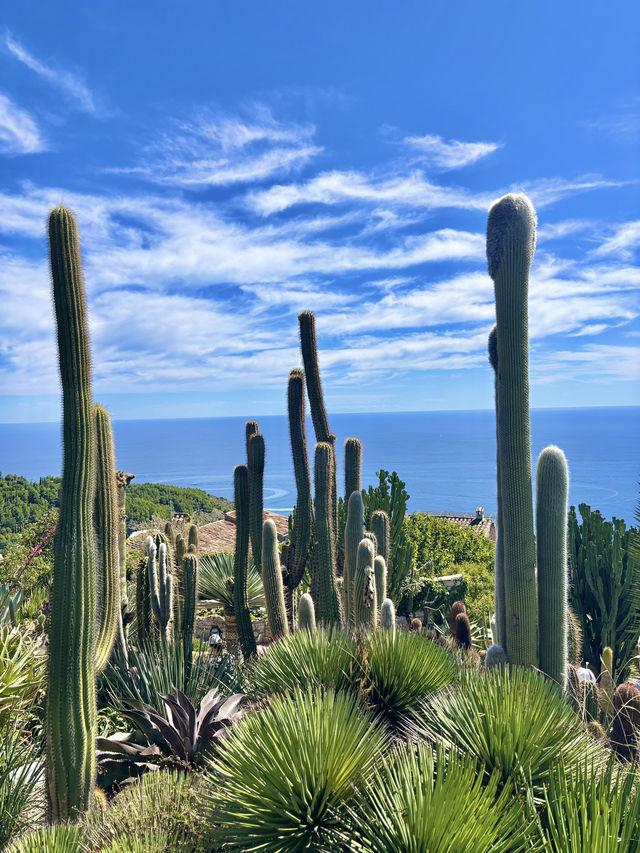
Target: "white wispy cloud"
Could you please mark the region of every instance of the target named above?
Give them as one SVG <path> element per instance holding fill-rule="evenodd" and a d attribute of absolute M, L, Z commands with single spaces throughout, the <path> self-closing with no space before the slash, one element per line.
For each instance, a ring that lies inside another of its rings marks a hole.
<path fill-rule="evenodd" d="M 640 379 L 640 347 L 603 344 L 590 344 L 578 350 L 557 350 L 549 349 L 539 353 L 533 361 L 532 375 L 535 382 L 541 384 L 579 378 L 587 378 L 591 380 L 636 381 Z"/>
<path fill-rule="evenodd" d="M 406 145 L 420 153 L 421 158 L 439 169 L 446 170 L 461 168 L 471 164 L 491 154 L 501 147 L 501 144 L 493 142 L 463 142 L 456 140 L 445 141 L 441 136 L 432 135 L 406 137 L 403 141 Z"/>
<path fill-rule="evenodd" d="M 7 96 L 0 94 L 0 152 L 8 154 L 22 154 L 35 153 L 46 150 L 46 145 L 36 122 L 28 112 L 16 106 Z"/>
<path fill-rule="evenodd" d="M 207 110 L 190 122 L 177 122 L 175 130 L 145 150 L 142 164 L 127 168 L 111 169 L 111 172 L 135 174 L 156 183 L 194 189 L 254 182 L 296 171 L 316 157 L 323 149 L 312 142 L 315 131 L 314 125 L 277 122 L 265 107 L 259 105 L 254 108 L 252 118 L 247 120 L 226 116 L 216 116 Z"/>
<path fill-rule="evenodd" d="M 50 64 L 46 64 L 37 58 L 30 52 L 7 31 L 4 40 L 5 48 L 12 56 L 44 80 L 62 92 L 65 97 L 77 107 L 85 112 L 92 114 L 97 114 L 99 110 L 95 97 L 89 88 L 79 75 Z"/>
<path fill-rule="evenodd" d="M 628 185 L 631 181 L 614 181 L 606 179 L 599 175 L 586 175 L 573 179 L 568 179 L 556 177 L 552 178 L 544 178 L 512 184 L 509 190 L 515 192 L 525 192 L 529 197 L 536 208 L 542 208 L 555 203 L 567 197 L 588 191 L 616 188 Z"/>
<path fill-rule="evenodd" d="M 604 240 L 600 246 L 592 251 L 592 255 L 599 257 L 614 255 L 622 259 L 628 260 L 633 257 L 640 244 L 640 220 L 620 224 L 614 227 L 612 235 Z"/>

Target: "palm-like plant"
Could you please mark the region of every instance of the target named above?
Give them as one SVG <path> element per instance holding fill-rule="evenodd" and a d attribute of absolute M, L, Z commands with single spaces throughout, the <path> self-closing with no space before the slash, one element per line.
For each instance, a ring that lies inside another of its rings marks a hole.
<path fill-rule="evenodd" d="M 353 685 L 360 668 L 356 658 L 356 642 L 349 632 L 326 628 L 321 628 L 311 632 L 302 630 L 283 637 L 270 645 L 268 652 L 257 661 L 249 676 L 251 693 L 258 698 L 276 694 L 291 693 L 307 687 L 321 687 L 338 691 L 350 689 Z"/>
<path fill-rule="evenodd" d="M 225 637 L 228 648 L 234 651 L 238 646 L 238 636 L 237 632 L 233 590 L 234 578 L 234 555 L 226 552 L 204 555 L 200 560 L 200 598 L 205 599 L 210 599 L 218 603 L 223 608 L 225 621 Z M 247 584 L 248 592 L 248 605 L 250 609 L 266 606 L 262 579 L 250 556 Z"/>
<path fill-rule="evenodd" d="M 601 853 L 635 853 L 640 847 L 640 791 L 637 787 L 636 773 L 632 770 L 622 771 L 611 758 L 602 774 L 597 774 L 588 761 L 569 774 L 561 764 L 554 767 L 549 776 L 545 794 L 545 810 L 541 816 L 547 830 L 550 848 L 561 853 L 581 853 L 586 850 Z"/>
<path fill-rule="evenodd" d="M 416 633 L 405 632 L 378 631 L 366 638 L 359 649 L 363 665 L 362 686 L 367 702 L 395 731 L 418 709 L 422 700 L 454 681 L 457 673 L 454 659 L 448 651 L 432 641 Z"/>
<path fill-rule="evenodd" d="M 507 785 L 498 793 L 498 774 L 494 773 L 485 785 L 474 759 L 438 750 L 435 757 L 430 745 L 421 744 L 415 747 L 405 745 L 392 751 L 357 796 L 357 805 L 350 809 L 351 822 L 340 833 L 345 849 L 365 853 L 387 853 L 391 851 L 437 851 L 441 853 L 478 853 L 488 851 L 495 853 L 514 853 L 541 848 L 534 843 L 535 818 L 526 817 L 521 801 L 513 797 L 511 788 Z"/>
<path fill-rule="evenodd" d="M 413 733 L 475 757 L 485 768 L 485 776 L 497 771 L 503 784 L 510 780 L 523 785 L 531 783 L 536 794 L 541 795 L 540 785 L 546 780 L 553 765 L 562 760 L 569 771 L 587 758 L 597 764 L 604 762 L 605 752 L 584 730 L 580 719 L 567 703 L 563 692 L 556 684 L 537 672 L 518 668 L 495 668 L 484 674 L 469 672 L 455 690 L 448 688 L 423 704 L 420 717 L 413 725 Z"/>
<path fill-rule="evenodd" d="M 233 729 L 219 757 L 217 767 L 220 783 L 211 802 L 212 820 L 219 825 L 218 838 L 232 851 L 268 851 L 272 853 L 335 850 L 335 833 L 341 822 L 338 811 L 353 799 L 355 789 L 366 780 L 381 760 L 387 737 L 355 698 L 343 693 L 319 691 L 274 697 L 264 710 L 248 716 Z"/>

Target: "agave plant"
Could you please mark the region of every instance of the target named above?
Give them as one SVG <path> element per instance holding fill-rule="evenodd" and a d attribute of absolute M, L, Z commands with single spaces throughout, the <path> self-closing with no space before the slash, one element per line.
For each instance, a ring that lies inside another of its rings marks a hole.
<path fill-rule="evenodd" d="M 420 707 L 421 701 L 455 680 L 457 672 L 454 660 L 448 651 L 432 641 L 416 633 L 379 631 L 366 638 L 360 650 L 363 666 L 362 689 L 368 703 L 395 731 Z"/>
<path fill-rule="evenodd" d="M 245 698 L 243 694 L 236 694 L 222 699 L 217 689 L 210 690 L 203 699 L 197 712 L 187 697 L 179 690 L 174 688 L 174 695 L 162 695 L 166 716 L 157 712 L 155 708 L 138 700 L 124 700 L 121 714 L 134 723 L 136 731 L 132 733 L 118 733 L 108 738 L 97 738 L 96 742 L 100 784 L 107 789 L 114 783 L 162 766 L 177 766 L 189 769 L 199 766 L 217 750 L 233 724 L 242 718 L 241 704 Z"/>
<path fill-rule="evenodd" d="M 39 784 L 44 770 L 41 758 L 41 749 L 16 728 L 5 726 L 0 733 L 0 849 L 5 850 L 4 846 L 16 835 L 29 827 L 33 817 L 33 809 L 43 804 Z"/>
<path fill-rule="evenodd" d="M 441 853 L 479 853 L 484 850 L 493 853 L 518 853 L 542 848 L 534 843 L 535 818 L 526 815 L 521 801 L 514 797 L 509 784 L 498 793 L 498 776 L 495 772 L 485 785 L 472 757 L 446 753 L 440 749 L 435 754 L 429 745 L 421 744 L 416 747 L 404 745 L 392 751 L 387 758 L 358 793 L 356 806 L 349 809 L 351 820 L 339 833 L 345 850 L 367 853 L 387 853 L 391 851 L 437 851 Z"/>
<path fill-rule="evenodd" d="M 530 784 L 538 797 L 542 795 L 541 786 L 556 763 L 563 760 L 568 773 L 586 759 L 597 765 L 605 763 L 606 751 L 584 731 L 581 720 L 568 704 L 563 691 L 554 683 L 536 671 L 506 667 L 493 669 L 483 674 L 467 672 L 456 689 L 448 688 L 422 704 L 420 717 L 413 725 L 413 734 L 475 757 L 484 767 L 486 777 L 497 771 L 503 785 L 512 780 L 523 786 Z"/>
<path fill-rule="evenodd" d="M 270 644 L 268 653 L 259 658 L 249 676 L 251 694 L 259 698 L 274 694 L 291 693 L 307 687 L 321 687 L 336 690 L 347 690 L 353 687 L 360 667 L 356 659 L 356 642 L 349 632 L 326 628 L 320 628 L 311 632 L 303 630 L 285 636 Z"/>
<path fill-rule="evenodd" d="M 382 758 L 388 738 L 368 712 L 364 711 L 352 695 L 330 691 L 297 691 L 292 695 L 273 697 L 267 708 L 247 716 L 232 731 L 218 758 L 216 769 L 220 783 L 210 801 L 212 822 L 219 826 L 215 839 L 233 851 L 268 851 L 272 853 L 335 850 L 335 833 L 341 824 L 340 811 L 353 800 L 354 792 L 370 775 Z"/>
<path fill-rule="evenodd" d="M 542 820 L 547 829 L 549 848 L 564 853 L 581 853 L 586 850 L 601 853 L 635 853 L 640 847 L 640 791 L 637 787 L 636 773 L 632 770 L 621 771 L 612 757 L 602 774 L 586 761 L 571 774 L 560 764 L 555 766 L 550 773 L 545 793 L 545 810 L 542 815 Z"/>
<path fill-rule="evenodd" d="M 44 655 L 34 642 L 22 634 L 21 629 L 6 625 L 0 628 L 0 726 L 33 703 L 39 691 L 43 688 L 46 668 Z"/>

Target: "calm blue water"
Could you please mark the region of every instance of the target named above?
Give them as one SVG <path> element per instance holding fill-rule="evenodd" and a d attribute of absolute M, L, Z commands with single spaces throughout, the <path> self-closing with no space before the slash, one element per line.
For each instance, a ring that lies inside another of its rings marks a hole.
<path fill-rule="evenodd" d="M 494 411 L 450 412 L 333 415 L 330 420 L 340 447 L 347 436 L 357 436 L 363 441 L 363 484 L 374 482 L 377 470 L 397 471 L 411 496 L 410 510 L 470 513 L 482 505 L 488 515 L 496 512 L 495 449 Z M 533 467 L 541 450 L 550 443 L 562 447 L 568 459 L 571 473 L 570 503 L 585 502 L 601 510 L 606 517 L 617 516 L 631 523 L 639 495 L 640 465 L 640 407 L 534 410 L 531 414 Z M 137 482 L 156 482 L 201 488 L 212 494 L 232 498 L 233 466 L 244 463 L 244 418 L 231 418 L 182 420 L 120 421 L 114 424 L 118 468 L 135 473 Z M 0 472 L 16 473 L 35 481 L 44 474 L 59 474 L 61 469 L 60 427 L 55 424 L 0 424 Z M 266 442 L 265 505 L 269 510 L 289 512 L 295 500 L 295 487 L 289 447 L 287 418 L 283 416 L 265 416 L 258 420 Z M 314 435 L 309 422 L 308 436 Z"/>

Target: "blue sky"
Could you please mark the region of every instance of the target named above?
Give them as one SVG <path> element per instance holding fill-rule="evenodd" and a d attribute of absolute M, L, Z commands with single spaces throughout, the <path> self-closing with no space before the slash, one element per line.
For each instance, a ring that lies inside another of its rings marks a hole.
<path fill-rule="evenodd" d="M 296 316 L 303 308 L 316 311 L 326 396 L 330 412 L 492 408 L 493 384 L 485 344 L 495 311 L 483 244 L 490 201 L 512 189 L 527 191 L 539 212 L 539 235 L 530 291 L 531 399 L 533 407 L 640 404 L 639 244 L 640 6 L 631 3 L 467 2 L 219 2 L 55 2 L 5 5 L 0 30 L 0 421 L 56 420 L 59 415 L 58 383 L 45 234 L 46 212 L 58 202 L 71 206 L 80 221 L 91 322 L 95 395 L 118 418 L 284 414 L 287 372 L 300 363 Z"/>

